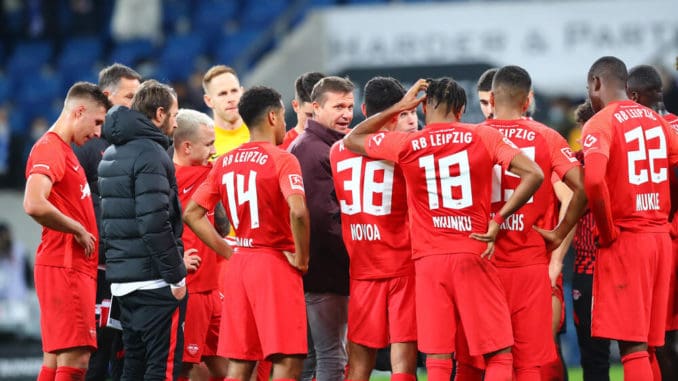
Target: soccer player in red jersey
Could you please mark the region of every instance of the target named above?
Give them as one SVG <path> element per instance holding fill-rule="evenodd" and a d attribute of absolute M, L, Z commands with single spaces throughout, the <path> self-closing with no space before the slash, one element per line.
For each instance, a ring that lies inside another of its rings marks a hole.
<path fill-rule="evenodd" d="M 673 259 L 669 290 L 668 310 L 666 326 L 665 345 L 658 348 L 650 347 L 648 350 L 653 367 L 656 365 L 660 366 L 662 379 L 669 380 L 678 379 L 678 353 L 675 345 L 678 334 L 678 293 L 675 292 L 678 261 L 678 240 L 672 228 L 672 237 Z M 659 113 L 670 123 L 674 131 L 678 130 L 678 120 L 675 115 L 667 113 L 663 105 L 662 82 L 659 72 L 653 67 L 649 65 L 640 65 L 632 68 L 629 72 L 626 89 L 627 96 L 632 100 Z M 669 174 L 672 201 L 672 205 L 670 217 L 673 222 L 672 227 L 678 227 L 675 213 L 677 209 L 676 205 L 678 193 L 678 179 L 673 169 Z M 654 369 L 655 374 L 660 373 Z M 654 362 L 655 356 L 658 362 Z"/>
<path fill-rule="evenodd" d="M 544 220 L 553 217 L 546 211 L 556 209 L 556 200 L 551 181 L 543 184 L 530 200 L 502 224 L 497 239 L 493 260 L 506 291 L 511 315 L 515 343 L 512 349 L 516 380 L 539 380 L 541 366 L 554 360 L 556 355 L 551 326 L 552 305 L 551 298 L 552 286 L 558 273 L 549 281 L 549 259 L 547 250 L 558 246 L 575 225 L 584 210 L 586 199 L 583 186 L 583 174 L 579 163 L 573 155 L 566 141 L 554 130 L 535 121 L 522 117 L 530 102 L 531 82 L 529 74 L 519 66 L 507 66 L 498 70 L 493 79 L 492 92 L 490 100 L 494 110 L 494 119 L 487 120 L 484 124 L 497 130 L 519 147 L 522 152 L 540 166 L 546 179 L 551 180 L 554 172 L 574 193 L 561 222 L 554 231 L 547 234 L 547 245 L 534 226 L 552 226 L 552 221 Z M 518 179 L 515 175 L 495 166 L 492 200 L 492 212 L 500 211 L 507 196 L 511 195 Z M 553 256 L 552 260 L 562 263 L 563 250 Z"/>
<path fill-rule="evenodd" d="M 575 234 L 571 245 L 575 251 L 574 271 L 572 281 L 572 292 L 573 314 L 580 354 L 580 362 L 583 372 L 583 381 L 609 381 L 609 374 L 610 340 L 591 337 L 591 316 L 593 276 L 596 259 L 597 247 L 595 243 L 595 223 L 591 211 L 587 208 L 577 225 Z M 590 102 L 586 101 L 575 109 L 575 122 L 582 127 L 594 114 Z M 583 153 L 581 149 L 574 154 L 583 165 Z"/>
<path fill-rule="evenodd" d="M 273 380 L 298 379 L 307 349 L 305 303 L 301 276 L 308 268 L 309 222 L 300 167 L 294 156 L 276 147 L 282 140 L 285 131 L 284 110 L 280 94 L 267 87 L 254 87 L 244 93 L 238 105 L 238 111 L 250 130 L 250 141 L 218 158 L 206 180 L 194 194 L 185 211 L 184 220 L 202 241 L 218 253 L 230 258 L 225 275 L 225 285 L 229 292 L 223 307 L 218 354 L 229 359 L 227 380 L 248 380 L 257 361 L 267 359 L 273 363 Z M 236 246 L 234 253 L 204 216 L 220 201 L 225 205 L 229 219 L 236 232 Z"/>
<path fill-rule="evenodd" d="M 583 131 L 583 144 L 585 159 L 585 186 L 598 232 L 599 250 L 594 275 L 592 319 L 592 336 L 618 340 L 626 380 L 650 380 L 654 376 L 648 353 L 648 345 L 658 347 L 664 344 L 671 259 L 671 244 L 668 220 L 670 206 L 669 167 L 678 161 L 678 139 L 667 122 L 652 110 L 627 99 L 625 90 L 628 76 L 625 64 L 616 57 L 607 56 L 599 59 L 591 66 L 587 78 L 589 99 L 596 114 L 585 125 Z"/>
<path fill-rule="evenodd" d="M 303 132 L 306 127 L 306 120 L 313 117 L 313 109 L 311 97 L 313 86 L 326 75 L 318 72 L 309 72 L 303 74 L 296 79 L 295 84 L 295 97 L 292 101 L 292 106 L 294 111 L 297 116 L 297 124 L 285 134 L 283 141 L 278 147 L 286 150 L 299 135 Z"/>
<path fill-rule="evenodd" d="M 35 286 L 41 310 L 41 330 L 43 350 L 43 365 L 38 377 L 39 381 L 83 380 L 91 352 L 96 349 L 96 328 L 94 311 L 98 257 L 97 229 L 90 190 L 85 174 L 70 145 L 74 143 L 80 146 L 92 138 L 100 136 L 101 130 L 110 101 L 96 85 L 79 81 L 69 89 L 62 112 L 50 130 L 37 141 L 30 152 L 26 168 L 27 181 L 24 198 L 24 211 L 43 227 L 42 239 L 37 251 L 35 261 Z"/>
<path fill-rule="evenodd" d="M 368 380 L 375 363 L 377 350 L 391 344 L 392 380 L 405 381 L 414 381 L 416 372 L 416 327 L 414 265 L 412 260 L 407 211 L 405 181 L 400 168 L 389 161 L 372 159 L 348 151 L 341 140 L 333 144 L 329 155 L 335 189 L 341 212 L 343 238 L 350 257 L 350 294 L 348 310 L 348 352 L 349 356 L 347 380 Z M 375 77 L 368 81 L 364 88 L 365 102 L 362 106 L 363 113 L 368 117 L 384 110 L 396 103 L 405 95 L 405 88 L 394 78 Z M 417 126 L 416 107 L 393 117 L 382 129 L 388 131 L 415 131 Z"/>
<path fill-rule="evenodd" d="M 512 357 L 510 350 L 513 340 L 505 294 L 495 268 L 487 259 L 492 254 L 499 225 L 531 197 L 544 179 L 541 170 L 496 130 L 483 126 L 475 127 L 458 122 L 465 108 L 466 96 L 462 87 L 449 78 L 428 81 L 419 80 L 398 103 L 362 122 L 347 135 L 344 142 L 349 149 L 372 158 L 390 160 L 401 166 L 406 182 L 410 227 L 415 268 L 418 348 L 427 354 L 426 364 L 430 381 L 449 380 L 452 370 L 451 354 L 455 351 L 455 336 L 458 330 L 463 329 L 471 355 L 484 355 L 488 363 L 485 380 L 510 380 L 512 376 Z M 489 222 L 492 187 L 491 181 L 494 164 L 500 164 L 523 179 L 502 209 Z M 411 133 L 377 131 L 390 120 L 403 111 L 416 107 L 423 99 L 427 127 L 422 131 Z M 417 93 L 426 89 L 426 97 L 417 98 Z"/>
<path fill-rule="evenodd" d="M 189 295 L 184 330 L 184 345 L 183 362 L 180 381 L 187 381 L 193 365 L 204 361 L 210 371 L 213 380 L 221 380 L 226 376 L 227 360 L 217 355 L 218 338 L 223 296 L 218 289 L 218 269 L 216 261 L 216 253 L 199 240 L 190 229 L 184 229 L 182 236 L 185 250 L 184 260 L 188 273 L 186 282 Z M 187 205 L 191 197 L 206 178 L 213 165 L 208 161 L 215 153 L 214 143 L 215 137 L 213 120 L 205 114 L 194 110 L 180 109 L 177 115 L 177 128 L 173 134 L 174 148 L 173 162 L 175 167 L 181 205 Z M 214 209 L 207 212 L 207 219 L 214 225 Z"/>

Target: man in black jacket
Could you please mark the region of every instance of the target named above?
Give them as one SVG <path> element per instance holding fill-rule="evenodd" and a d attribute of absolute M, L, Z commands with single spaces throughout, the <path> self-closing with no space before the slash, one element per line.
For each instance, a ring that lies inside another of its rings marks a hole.
<path fill-rule="evenodd" d="M 110 305 L 111 296 L 110 283 L 106 280 L 105 271 L 105 254 L 100 239 L 99 262 L 97 277 L 96 314 L 100 324 L 97 325 L 97 350 L 92 353 L 86 376 L 86 381 L 95 381 L 107 378 L 109 373 L 109 361 L 110 363 L 110 376 L 113 381 L 119 381 L 122 373 L 122 335 L 120 330 L 104 326 L 106 322 L 100 318 L 102 305 L 106 299 Z M 134 70 L 124 65 L 117 63 L 102 69 L 99 73 L 98 86 L 113 105 L 123 105 L 130 108 L 134 96 L 141 82 L 141 76 Z M 90 140 L 82 146 L 72 145 L 73 151 L 84 169 L 92 194 L 92 199 L 98 230 L 102 231 L 99 190 L 97 185 L 98 175 L 97 169 L 105 150 L 109 145 L 108 141 L 102 137 L 97 137 Z"/>
<path fill-rule="evenodd" d="M 171 134 L 176 127 L 176 116 L 178 109 L 176 93 L 168 86 L 150 79 L 140 86 L 129 109 L 123 106 L 114 107 L 107 115 L 103 134 L 112 145 L 105 152 L 99 167 L 99 187 L 101 194 L 102 226 L 101 238 L 104 242 L 107 280 L 111 282 L 111 292 L 120 302 L 125 358 L 122 380 L 161 380 L 178 378 L 182 358 L 183 336 L 182 328 L 186 304 L 185 269 L 181 236 L 183 227 L 173 164 L 166 152 Z"/>

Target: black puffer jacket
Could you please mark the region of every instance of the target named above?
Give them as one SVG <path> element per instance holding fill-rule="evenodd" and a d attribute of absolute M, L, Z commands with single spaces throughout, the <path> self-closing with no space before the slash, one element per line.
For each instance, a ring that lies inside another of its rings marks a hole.
<path fill-rule="evenodd" d="M 166 151 L 170 140 L 144 115 L 119 105 L 107 113 L 102 135 L 113 145 L 107 148 L 98 169 L 99 176 L 98 183 L 101 196 L 102 224 L 101 238 L 104 244 L 106 260 L 106 276 L 109 281 L 119 283 L 162 279 L 169 283 L 176 283 L 186 276 L 186 269 L 183 262 L 183 255 L 181 209 L 178 198 L 174 166 Z"/>

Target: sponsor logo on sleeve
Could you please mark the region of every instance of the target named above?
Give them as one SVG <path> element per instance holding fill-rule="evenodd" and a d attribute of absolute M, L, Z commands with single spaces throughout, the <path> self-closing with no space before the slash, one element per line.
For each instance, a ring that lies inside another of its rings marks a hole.
<path fill-rule="evenodd" d="M 591 134 L 586 136 L 582 144 L 585 150 L 589 150 L 595 148 L 598 142 L 597 138 Z"/>
<path fill-rule="evenodd" d="M 304 188 L 302 176 L 297 174 L 291 174 L 289 175 L 290 187 L 291 189 L 296 190 L 304 191 Z"/>

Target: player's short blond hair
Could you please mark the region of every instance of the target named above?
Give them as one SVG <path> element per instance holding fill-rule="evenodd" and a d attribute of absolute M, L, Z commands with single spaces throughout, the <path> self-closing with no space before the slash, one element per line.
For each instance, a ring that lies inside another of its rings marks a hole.
<path fill-rule="evenodd" d="M 207 93 L 207 88 L 210 82 L 216 77 L 220 75 L 228 73 L 233 74 L 237 79 L 237 74 L 235 70 L 231 67 L 224 65 L 214 65 L 204 74 L 202 84 L 204 92 Z"/>

